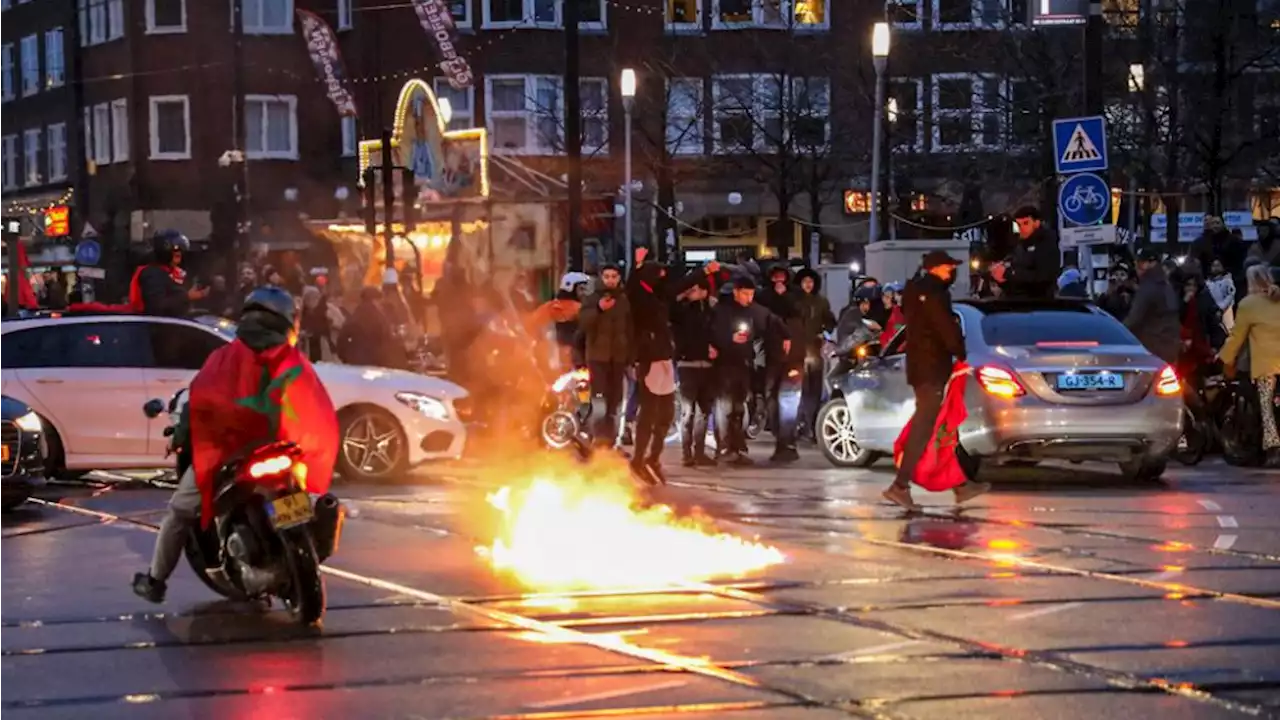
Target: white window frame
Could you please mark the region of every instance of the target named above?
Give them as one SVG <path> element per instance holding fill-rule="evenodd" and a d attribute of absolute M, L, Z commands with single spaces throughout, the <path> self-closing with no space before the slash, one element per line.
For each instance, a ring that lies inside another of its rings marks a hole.
<path fill-rule="evenodd" d="M 556 146 L 554 137 L 550 145 L 539 144 L 538 119 L 549 114 L 557 121 L 558 135 L 563 135 L 564 98 L 562 77 L 554 75 L 518 74 L 499 74 L 486 76 L 485 81 L 485 96 L 486 122 L 491 138 L 495 137 L 492 122 L 495 112 L 501 112 L 500 117 L 522 117 L 525 121 L 525 144 L 520 148 L 493 148 L 493 152 L 500 154 L 515 155 L 536 155 L 547 156 L 564 154 L 563 146 Z M 494 111 L 492 86 L 495 81 L 509 81 L 520 80 L 524 83 L 525 109 L 521 111 Z M 537 92 L 539 80 L 549 82 L 557 89 L 557 108 L 552 109 L 550 113 L 544 108 L 538 106 Z"/>
<path fill-rule="evenodd" d="M 667 80 L 666 89 L 666 107 L 664 111 L 664 141 L 670 154 L 675 155 L 695 156 L 706 154 L 706 122 L 707 112 L 705 79 L 701 77 L 674 77 Z M 682 85 L 697 89 L 696 104 L 693 117 L 672 113 L 671 99 L 675 96 L 674 85 Z M 679 121 L 681 133 L 674 143 L 669 133 L 672 128 L 673 119 Z"/>
<path fill-rule="evenodd" d="M 910 146 L 891 145 L 891 151 L 898 153 L 921 153 L 925 151 L 925 140 L 924 133 L 926 122 L 924 99 L 924 77 L 894 77 L 889 80 L 889 86 L 911 84 L 915 86 L 916 106 L 910 110 L 915 120 L 916 128 L 915 136 Z M 890 132 L 893 133 L 893 122 L 886 114 L 886 119 L 889 123 Z M 904 107 L 899 106 L 898 113 L 905 113 Z"/>
<path fill-rule="evenodd" d="M 584 107 L 580 130 L 582 134 L 582 142 L 581 147 L 584 157 L 608 156 L 610 149 L 610 117 L 609 113 L 611 88 L 607 77 L 580 77 L 580 99 L 586 87 L 591 86 L 596 86 L 600 88 L 602 104 L 598 111 L 589 111 Z M 601 142 L 598 146 L 590 144 L 587 137 L 586 128 L 588 122 L 598 122 L 602 125 Z M 561 117 L 563 117 L 563 93 L 561 99 Z M 561 123 L 560 128 L 562 135 L 565 127 Z"/>
<path fill-rule="evenodd" d="M 178 0 L 181 11 L 181 21 L 179 25 L 172 25 L 160 26 L 156 24 L 155 4 L 158 0 L 145 0 L 146 35 L 182 34 L 188 32 L 188 16 L 186 0 Z"/>
<path fill-rule="evenodd" d="M 477 127 L 475 116 L 475 89 L 474 84 L 460 91 L 451 87 L 446 78 L 437 77 L 432 80 L 433 91 L 439 99 L 446 91 L 451 94 L 460 92 L 466 96 L 468 104 L 466 111 L 461 111 L 451 103 L 451 119 L 449 125 L 456 125 L 456 129 L 468 129 Z M 466 122 L 457 122 L 465 118 Z"/>
<path fill-rule="evenodd" d="M 22 90 L 22 96 L 27 97 L 37 94 L 41 87 L 41 60 L 38 34 L 32 34 L 21 37 L 19 51 L 19 60 Z M 33 49 L 29 54 L 27 50 L 29 41 Z M 31 70 L 35 71 L 33 75 L 28 75 Z"/>
<path fill-rule="evenodd" d="M 915 6 L 915 22 L 905 22 L 895 19 L 891 24 L 893 30 L 912 31 L 919 31 L 923 29 L 924 25 L 924 17 L 927 0 L 890 0 L 889 7 L 895 6 Z M 893 13 L 892 8 L 888 12 Z"/>
<path fill-rule="evenodd" d="M 350 30 L 353 26 L 353 0 L 336 0 L 336 16 L 335 29 L 338 31 Z"/>
<path fill-rule="evenodd" d="M 63 122 L 49 125 L 46 131 L 47 158 L 49 178 L 50 182 L 65 180 L 68 176 L 67 137 L 67 124 Z M 54 143 L 56 137 L 58 142 Z"/>
<path fill-rule="evenodd" d="M 107 41 L 123 38 L 125 33 L 124 26 L 124 13 L 123 0 L 107 0 Z"/>
<path fill-rule="evenodd" d="M 149 97 L 149 131 L 150 159 L 157 160 L 173 160 L 178 161 L 191 159 L 193 139 L 191 131 L 190 110 L 190 101 L 188 95 L 161 95 Z M 163 152 L 159 151 L 158 122 L 158 116 L 157 109 L 159 104 L 182 103 L 184 112 L 185 151 L 177 152 Z"/>
<path fill-rule="evenodd" d="M 1005 125 L 1000 108 L 986 108 L 984 104 L 986 84 L 994 82 L 998 84 L 1002 81 L 994 75 L 978 73 L 965 73 L 935 73 L 931 79 L 931 102 L 932 114 L 930 118 L 932 130 L 931 151 L 941 153 L 950 153 L 977 150 L 990 150 L 999 148 L 1000 144 L 986 144 L 979 139 L 982 133 L 983 116 L 993 113 L 997 115 L 1000 126 L 997 137 L 1003 139 L 1005 132 Z M 971 81 L 971 109 L 962 111 L 956 110 L 940 109 L 940 80 L 962 79 Z M 970 142 L 963 145 L 945 146 L 941 145 L 941 118 L 952 117 L 960 114 L 969 114 L 971 129 Z"/>
<path fill-rule="evenodd" d="M 968 22 L 950 23 L 944 23 L 940 21 L 942 0 L 931 0 L 931 18 L 932 28 L 937 31 L 964 31 L 978 29 L 1003 29 L 1011 26 L 1024 25 L 1026 21 L 1018 21 L 1010 22 L 1011 16 L 1011 0 L 1000 0 L 1001 8 L 1001 16 L 992 22 L 986 22 L 984 0 L 970 0 L 970 13 Z M 1028 0 L 1028 2 L 1038 2 L 1041 0 Z"/>
<path fill-rule="evenodd" d="M 568 0 L 553 0 L 553 20 L 534 20 L 537 0 L 522 0 L 522 17 L 520 21 L 495 20 L 491 19 L 491 5 L 494 0 L 480 0 L 482 7 L 482 29 L 506 29 L 527 27 L 532 28 L 560 28 L 564 27 L 563 14 L 563 2 Z M 579 30 L 596 31 L 603 31 L 608 29 L 608 0 L 594 0 L 600 6 L 600 21 L 580 20 Z"/>
<path fill-rule="evenodd" d="M 2 99 L 7 102 L 16 98 L 16 92 L 17 76 L 15 73 L 15 47 L 13 43 L 4 43 L 1 50 L 3 59 L 3 76 Z"/>
<path fill-rule="evenodd" d="M 253 103 L 285 103 L 289 110 L 289 127 L 290 149 L 283 151 L 265 149 L 267 145 L 268 114 L 265 105 L 261 114 L 262 126 L 256 130 L 260 133 L 262 150 L 250 151 L 246 140 L 245 154 L 247 158 L 257 160 L 297 160 L 299 156 L 299 142 L 297 108 L 297 97 L 293 95 L 248 95 L 244 97 L 245 105 L 243 121 L 246 125 L 246 137 L 255 130 L 247 124 L 247 114 L 249 105 Z"/>
<path fill-rule="evenodd" d="M 18 134 L 4 135 L 1 141 L 2 145 L 0 152 L 3 157 L 3 165 L 2 188 L 7 189 L 13 189 L 18 187 L 19 168 L 18 141 Z"/>
<path fill-rule="evenodd" d="M 283 2 L 285 6 L 285 25 L 273 27 L 264 26 L 252 23 L 253 19 L 246 14 L 244 18 L 244 26 L 243 33 L 251 35 L 291 35 L 294 31 L 295 5 L 293 0 L 258 0 L 260 3 L 258 7 L 264 9 L 266 4 L 270 2 Z M 231 15 L 232 29 L 234 30 L 235 17 L 234 10 L 234 0 L 231 1 Z"/>
<path fill-rule="evenodd" d="M 721 5 L 722 0 L 700 0 L 704 2 L 710 1 L 712 15 L 711 30 L 727 30 L 748 28 L 788 30 L 798 32 L 821 32 L 829 30 L 831 22 L 830 15 L 834 0 L 822 0 L 825 4 L 823 22 L 819 24 L 801 24 L 795 21 L 794 11 L 797 0 L 779 0 L 780 20 L 776 22 L 765 22 L 764 0 L 751 0 L 752 20 L 742 22 L 729 22 L 722 20 Z"/>
<path fill-rule="evenodd" d="M 788 112 L 784 118 L 784 139 L 789 145 L 803 153 L 824 152 L 830 148 L 832 136 L 832 82 L 828 76 L 790 76 L 790 97 L 783 100 L 785 108 Z M 802 145 L 794 137 L 794 128 L 789 125 L 797 117 L 812 118 L 821 118 L 824 122 L 823 143 L 818 146 Z M 825 86 L 826 108 L 820 113 L 811 109 L 803 110 L 798 106 L 797 98 L 803 92 L 808 93 L 809 82 L 818 81 Z"/>
<path fill-rule="evenodd" d="M 671 8 L 673 0 L 663 0 L 663 14 L 665 26 L 667 30 L 679 33 L 696 33 L 701 31 L 703 27 L 704 9 L 706 5 L 715 0 L 694 0 L 695 8 L 695 20 L 691 22 L 677 22 L 671 19 Z"/>
<path fill-rule="evenodd" d="M 108 19 L 107 0 L 87 0 L 86 14 L 88 18 L 88 45 L 91 46 L 105 43 L 107 39 Z"/>
<path fill-rule="evenodd" d="M 765 83 L 777 83 L 779 96 L 786 90 L 781 81 L 782 76 L 771 74 L 722 74 L 711 76 L 712 96 L 711 115 L 713 142 L 713 154 L 730 155 L 748 152 L 766 152 L 770 150 L 764 126 L 766 120 L 776 114 L 785 126 L 785 118 L 782 118 L 783 108 L 766 108 L 763 101 L 766 94 Z M 732 79 L 752 79 L 752 107 L 741 111 L 736 109 L 724 115 L 745 114 L 752 122 L 752 148 L 728 148 L 723 145 L 719 120 L 722 114 L 720 81 Z M 785 142 L 785 134 L 787 130 L 783 127 L 784 138 L 779 139 Z"/>
<path fill-rule="evenodd" d="M 453 0 L 445 0 L 446 4 L 449 8 L 456 28 L 472 28 L 473 4 L 474 0 L 461 0 L 465 13 L 464 18 L 459 18 L 455 15 L 452 15 Z"/>
<path fill-rule="evenodd" d="M 83 109 L 83 115 L 81 121 L 82 137 L 82 147 L 85 162 L 88 164 L 93 164 L 92 123 L 92 107 L 86 105 Z"/>
<path fill-rule="evenodd" d="M 129 109 L 127 99 L 119 98 L 111 101 L 110 106 L 111 130 L 111 157 L 113 163 L 128 162 L 130 153 Z"/>
<path fill-rule="evenodd" d="M 56 27 L 48 30 L 44 33 L 45 79 L 45 85 L 46 89 L 61 87 L 66 83 L 65 35 L 62 27 Z"/>
<path fill-rule="evenodd" d="M 100 103 L 93 106 L 93 137 L 94 141 L 92 159 L 98 166 L 105 165 L 112 163 L 111 150 L 111 107 L 109 103 Z"/>
<path fill-rule="evenodd" d="M 42 146 L 41 136 L 43 131 L 39 128 L 24 130 L 23 137 L 23 185 L 27 187 L 43 184 L 40 174 L 39 161 L 41 156 Z M 29 141 L 32 137 L 36 138 L 34 145 Z"/>

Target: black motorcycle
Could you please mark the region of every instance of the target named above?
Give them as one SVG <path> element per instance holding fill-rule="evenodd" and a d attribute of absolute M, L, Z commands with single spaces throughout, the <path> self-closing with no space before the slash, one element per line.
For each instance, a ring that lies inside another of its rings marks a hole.
<path fill-rule="evenodd" d="M 313 503 L 306 489 L 306 469 L 296 445 L 283 441 L 250 446 L 220 466 L 214 482 L 214 518 L 205 529 L 196 523 L 183 551 L 197 577 L 213 591 L 232 600 L 258 600 L 281 599 L 294 618 L 306 626 L 318 623 L 325 610 L 325 589 L 319 567 L 336 550 L 345 513 L 333 494 L 322 495 Z M 171 419 L 164 435 L 172 437 L 187 397 L 184 389 L 171 398 L 166 410 Z M 176 448 L 179 479 L 191 464 L 190 448 Z M 144 414 L 153 419 L 166 411 L 165 403 L 155 398 L 144 405 Z"/>

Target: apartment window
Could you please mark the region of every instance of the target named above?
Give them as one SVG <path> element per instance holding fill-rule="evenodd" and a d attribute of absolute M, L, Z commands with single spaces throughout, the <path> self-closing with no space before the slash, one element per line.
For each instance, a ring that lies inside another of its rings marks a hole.
<path fill-rule="evenodd" d="M 519 25 L 523 24 L 540 25 L 558 25 L 556 0 L 483 0 L 484 24 L 489 26 L 500 25 Z"/>
<path fill-rule="evenodd" d="M 669 152 L 676 154 L 702 154 L 705 150 L 704 135 L 703 80 L 699 78 L 673 78 L 668 81 L 665 137 Z"/>
<path fill-rule="evenodd" d="M 245 98 L 246 153 L 249 158 L 278 159 L 298 159 L 296 104 L 296 97 L 289 95 L 268 95 L 258 96 L 250 95 Z"/>
<path fill-rule="evenodd" d="M 934 74 L 932 92 L 933 116 L 933 149 L 942 152 L 953 152 L 967 149 L 996 147 L 1000 144 L 1001 134 L 1000 110 L 1001 102 L 1000 81 L 987 75 L 961 74 Z"/>
<path fill-rule="evenodd" d="M 88 45 L 95 45 L 103 43 L 107 40 L 107 9 L 106 0 L 82 0 L 82 5 L 87 1 L 87 15 L 88 23 L 87 31 L 81 37 L 88 37 Z M 85 8 L 81 7 L 82 14 Z"/>
<path fill-rule="evenodd" d="M 666 0 L 666 21 L 669 26 L 680 29 L 691 29 L 695 30 L 701 28 L 701 0 Z"/>
<path fill-rule="evenodd" d="M 713 26 L 744 26 L 787 27 L 799 29 L 814 28 L 824 28 L 828 26 L 828 6 L 831 0 L 711 0 L 714 4 Z"/>
<path fill-rule="evenodd" d="M 24 185 L 28 186 L 37 185 L 42 183 L 40 169 L 41 135 L 41 129 L 32 129 L 24 131 Z"/>
<path fill-rule="evenodd" d="M 893 78 L 889 85 L 889 96 L 887 112 L 888 130 L 892 146 L 900 151 L 917 152 L 923 150 L 924 109 L 923 104 L 923 78 Z"/>
<path fill-rule="evenodd" d="M 172 160 L 185 160 L 191 157 L 190 115 L 188 97 L 183 94 L 173 96 L 153 96 L 149 98 L 150 112 L 150 155 L 151 159 Z"/>
<path fill-rule="evenodd" d="M 731 75 L 712 78 L 714 120 L 713 127 L 717 153 L 731 153 L 777 147 L 783 139 L 783 124 L 782 120 L 783 100 L 778 77 L 767 75 Z"/>
<path fill-rule="evenodd" d="M 974 23 L 975 10 L 979 5 L 980 0 L 933 0 L 932 15 L 934 29 L 942 30 L 971 28 Z"/>
<path fill-rule="evenodd" d="M 447 129 L 451 130 L 472 128 L 476 126 L 474 115 L 474 86 L 463 89 L 455 89 L 443 78 L 434 78 L 433 83 L 433 88 L 439 101 L 448 99 L 451 110 L 451 114 Z"/>
<path fill-rule="evenodd" d="M 22 92 L 23 96 L 33 95 L 40 90 L 40 74 L 39 41 L 38 36 L 33 34 L 21 38 L 20 57 L 22 80 Z"/>
<path fill-rule="evenodd" d="M 609 88 L 608 81 L 603 78 L 582 78 L 579 83 L 582 112 L 581 131 L 581 144 L 583 152 L 588 154 L 607 153 L 608 135 L 608 100 Z"/>
<path fill-rule="evenodd" d="M 186 24 L 187 22 L 185 0 L 146 0 L 146 12 L 147 34 L 185 33 L 187 29 Z"/>
<path fill-rule="evenodd" d="M 49 180 L 54 181 L 66 180 L 67 176 L 67 127 L 65 123 L 59 123 L 48 126 L 47 133 Z"/>
<path fill-rule="evenodd" d="M 488 123 L 494 149 L 511 153 L 548 154 L 556 152 L 559 148 L 561 107 L 560 78 L 555 76 L 489 76 L 486 80 Z"/>
<path fill-rule="evenodd" d="M 353 23 L 352 0 L 337 0 L 337 30 L 343 30 L 352 29 Z"/>
<path fill-rule="evenodd" d="M 341 153 L 343 157 L 351 157 L 357 155 L 358 142 L 357 118 L 352 116 L 340 116 Z"/>
<path fill-rule="evenodd" d="M 4 135 L 2 143 L 3 169 L 3 188 L 10 189 L 17 187 L 18 181 L 18 174 L 17 135 Z"/>
<path fill-rule="evenodd" d="M 244 32 L 254 34 L 291 34 L 293 26 L 293 0 L 242 0 Z"/>
<path fill-rule="evenodd" d="M 112 101 L 110 106 L 111 116 L 111 157 L 113 162 L 125 162 L 129 159 L 130 143 L 127 99 L 121 98 Z"/>
<path fill-rule="evenodd" d="M 971 29 L 975 27 L 1000 27 L 1010 24 L 1025 24 L 1028 10 L 1025 0 L 932 0 L 933 22 L 934 28 L 942 31 Z"/>
<path fill-rule="evenodd" d="M 62 28 L 55 28 L 44 32 L 44 87 L 49 88 L 61 87 L 67 80 L 67 73 L 66 62 L 63 58 L 62 49 Z"/>
<path fill-rule="evenodd" d="M 14 47 L 12 43 L 5 43 L 2 47 L 2 57 L 3 61 L 2 68 L 3 75 L 2 77 L 3 101 L 13 100 L 15 96 L 14 69 Z"/>
<path fill-rule="evenodd" d="M 812 149 L 825 148 L 830 140 L 830 80 L 822 77 L 796 77 L 791 79 L 792 88 L 792 97 L 787 105 L 791 110 L 789 117 L 791 125 L 789 132 L 794 145 L 801 148 Z"/>
<path fill-rule="evenodd" d="M 924 15 L 924 0 L 890 0 L 887 6 L 887 15 L 894 29 L 915 30 L 921 29 Z"/>
<path fill-rule="evenodd" d="M 471 0 L 448 0 L 448 4 L 452 16 L 456 26 L 461 27 L 470 27 L 471 23 L 470 18 L 470 10 Z"/>
<path fill-rule="evenodd" d="M 1141 8 L 1140 0 L 1103 0 L 1102 4 L 1103 18 L 1114 34 L 1123 37 L 1134 37 L 1140 24 Z"/>
<path fill-rule="evenodd" d="M 110 104 L 103 103 L 93 106 L 93 160 L 98 166 L 112 163 L 111 150 Z"/>
<path fill-rule="evenodd" d="M 124 37 L 124 19 L 123 0 L 107 0 L 107 17 L 108 23 L 107 36 L 107 40 L 112 40 Z"/>

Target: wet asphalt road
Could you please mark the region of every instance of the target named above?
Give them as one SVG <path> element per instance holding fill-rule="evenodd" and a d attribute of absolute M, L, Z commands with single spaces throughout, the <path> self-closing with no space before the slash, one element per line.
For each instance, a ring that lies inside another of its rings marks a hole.
<path fill-rule="evenodd" d="M 835 471 L 810 451 L 805 461 L 784 471 L 763 467 L 728 472 L 674 471 L 670 499 L 704 507 L 731 531 L 759 535 L 788 554 L 788 562 L 750 578 L 695 589 L 554 599 L 526 597 L 477 559 L 459 514 L 488 484 L 483 472 L 461 471 L 393 487 L 346 488 L 354 509 L 328 581 L 329 609 L 322 634 L 295 629 L 280 610 L 264 612 L 216 601 L 183 564 L 162 607 L 148 606 L 129 593 L 128 579 L 147 562 L 166 491 L 146 488 L 70 489 L 4 518 L 0 558 L 3 572 L 2 701 L 6 718 L 541 718 L 664 715 L 721 720 L 765 718 L 1157 718 L 1280 717 L 1280 473 L 1206 464 L 1171 470 L 1164 485 L 1125 485 L 1104 466 L 993 472 L 997 490 L 956 514 L 945 496 L 919 495 L 928 512 L 910 518 L 878 501 L 889 471 Z"/>

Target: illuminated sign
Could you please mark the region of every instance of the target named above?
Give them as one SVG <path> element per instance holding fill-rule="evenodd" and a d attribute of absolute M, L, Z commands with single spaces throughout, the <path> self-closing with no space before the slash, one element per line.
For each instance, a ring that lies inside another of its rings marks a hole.
<path fill-rule="evenodd" d="M 62 237 L 70 234 L 70 211 L 68 206 L 62 205 L 56 205 L 45 210 L 44 217 L 45 226 L 44 234 L 49 237 Z"/>

